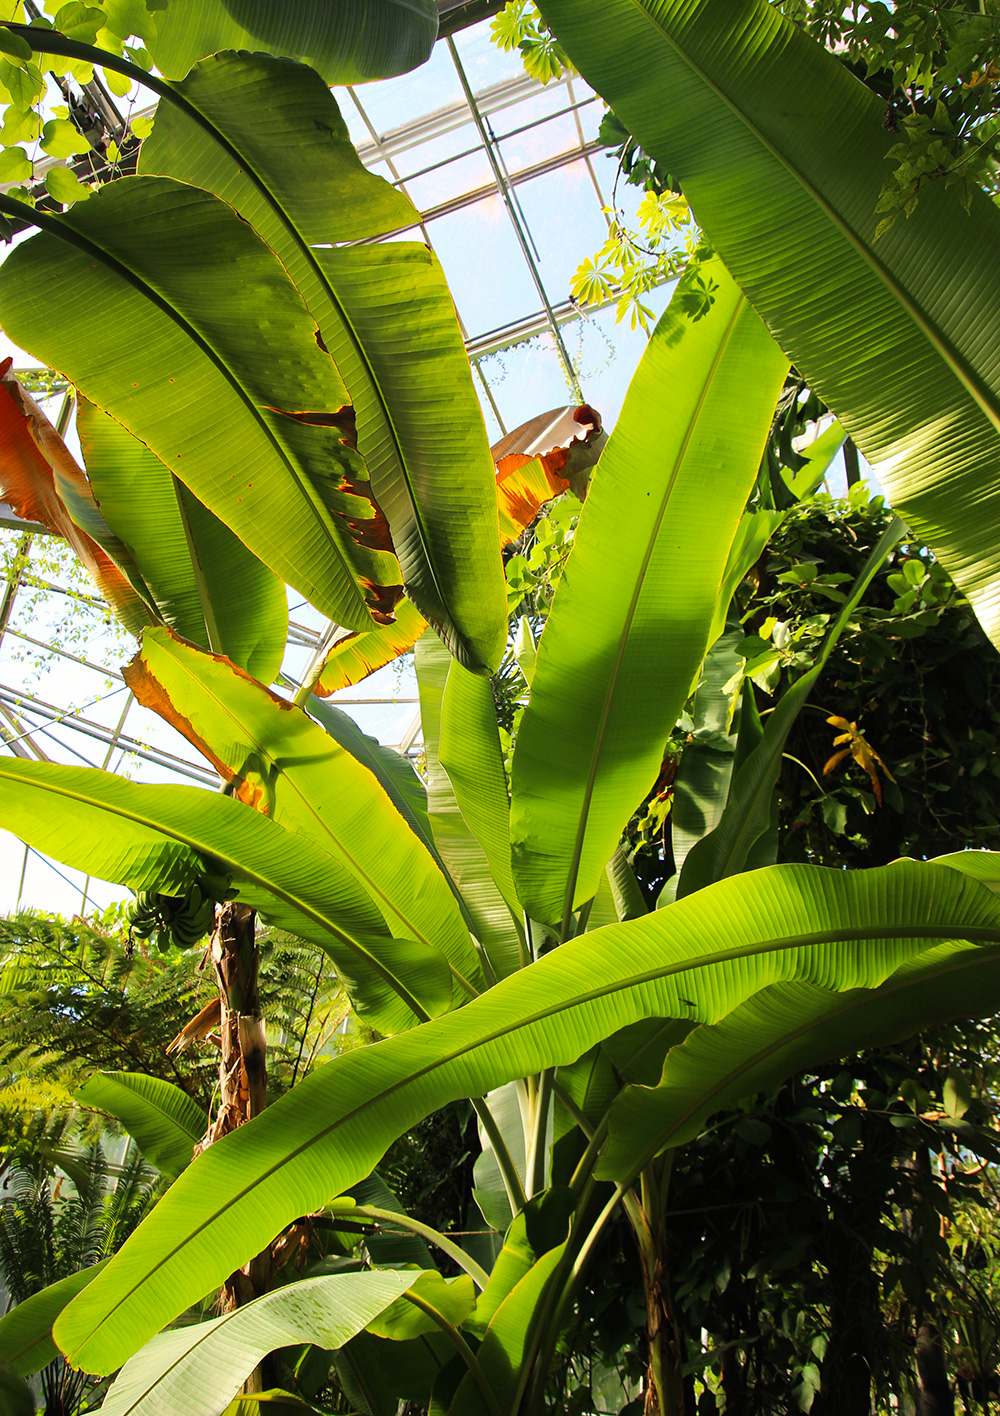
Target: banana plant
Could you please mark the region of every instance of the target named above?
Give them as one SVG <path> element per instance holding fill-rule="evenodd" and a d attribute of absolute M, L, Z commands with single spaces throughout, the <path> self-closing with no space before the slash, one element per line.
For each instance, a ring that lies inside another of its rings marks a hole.
<path fill-rule="evenodd" d="M 476 1183 L 499 1230 L 492 1264 L 458 1250 L 469 1289 L 440 1291 L 425 1255 L 426 1291 L 411 1290 L 423 1322 L 376 1320 L 341 1333 L 295 1327 L 299 1339 L 336 1353 L 337 1370 L 376 1413 L 385 1342 L 400 1343 L 399 1394 L 442 1411 L 508 1413 L 545 1410 L 546 1375 L 602 1234 L 619 1213 L 636 1234 L 649 1314 L 649 1385 L 665 1413 L 684 1409 L 663 1281 L 662 1215 L 671 1148 L 692 1137 L 717 1108 L 823 1058 L 1000 1000 L 1000 865 L 977 855 L 980 879 L 962 872 L 962 860 L 849 874 L 791 865 L 718 877 L 664 909 L 646 915 L 615 852 L 622 827 L 657 769 L 666 738 L 698 678 L 786 365 L 738 288 L 718 263 L 690 272 L 656 331 L 593 479 L 538 656 L 508 789 L 489 684 L 426 640 L 418 655 L 430 777 L 425 814 L 403 815 L 378 779 L 306 712 L 163 628 L 148 630 L 127 678 L 140 699 L 165 714 L 219 769 L 229 795 L 126 783 L 92 770 L 10 760 L 0 768 L 0 799 L 21 835 L 72 864 L 132 885 L 179 892 L 207 869 L 227 876 L 240 899 L 324 946 L 387 1040 L 342 1056 L 195 1158 L 119 1255 L 47 1322 L 68 1360 L 96 1373 L 126 1368 L 108 1410 L 163 1410 L 164 1370 L 194 1412 L 220 1410 L 217 1388 L 203 1381 L 200 1343 L 155 1335 L 217 1283 L 280 1246 L 305 1216 L 345 1216 L 330 1201 L 365 1180 L 395 1136 L 452 1099 L 474 1098 L 485 1144 Z M 619 551 L 625 534 L 636 552 L 611 596 L 594 571 Z M 458 1245 L 405 1217 L 396 1220 L 453 1257 Z M 693 319 L 688 294 L 694 281 L 715 291 L 710 308 Z M 555 1166 L 554 1135 L 571 1137 L 571 1160 Z M 265 1351 L 257 1341 L 234 1374 L 239 1381 Z M 255 1335 L 262 1296 L 239 1310 Z M 292 1330 L 276 1321 L 264 1329 L 279 1346 Z M 675 413 L 667 423 L 649 414 L 667 401 Z"/>
<path fill-rule="evenodd" d="M 424 255 L 402 246 L 313 250 L 314 223 L 332 200 L 314 150 L 319 111 L 330 158 L 373 235 L 391 229 L 360 198 L 375 191 L 346 154 L 322 82 L 284 63 L 222 55 L 177 84 L 156 80 L 171 114 L 144 170 L 62 217 L 11 209 L 42 227 L 0 270 L 0 319 L 13 335 L 66 372 L 261 558 L 360 633 L 391 612 L 393 557 L 434 634 L 417 652 L 429 780 L 403 779 L 305 692 L 292 704 L 225 658 L 154 626 L 126 674 L 135 694 L 180 729 L 219 771 L 225 793 L 133 784 L 93 770 L 0 758 L 3 819 L 27 841 L 76 867 L 140 890 L 180 897 L 204 880 L 329 952 L 356 1005 L 384 1038 L 345 1053 L 234 1130 L 215 1133 L 108 1266 L 39 1302 L 17 1327 L 22 1372 L 55 1344 L 76 1367 L 119 1376 L 106 1410 L 216 1416 L 263 1355 L 296 1342 L 327 1352 L 352 1403 L 378 1416 L 404 1397 L 437 1413 L 519 1416 L 545 1412 L 551 1364 L 611 1223 L 632 1229 L 647 1301 L 647 1407 L 679 1416 L 685 1403 L 663 1244 L 671 1156 L 720 1109 L 821 1060 L 1000 1004 L 1000 858 L 985 853 L 852 873 L 786 865 L 749 869 L 768 826 L 773 763 L 805 685 L 762 731 L 747 710 L 742 767 L 717 785 L 703 843 L 689 850 L 681 897 L 649 913 L 618 847 L 622 829 L 658 772 L 665 744 L 692 693 L 719 691 L 711 662 L 750 534 L 744 519 L 788 359 L 721 261 L 699 262 L 683 279 L 651 339 L 593 477 L 548 621 L 526 663 L 531 681 L 508 782 L 487 671 L 505 638 L 494 475 L 468 417 L 438 276 Z M 476 1106 L 483 1144 L 476 1185 L 495 1242 L 477 1255 L 362 1190 L 389 1145 L 422 1118 L 459 1097 Z M 367 1231 L 347 1262 L 374 1273 L 287 1275 L 278 1258 L 322 1226 L 345 1236 Z M 258 98 L 275 89 L 275 117 L 306 177 L 295 191 L 245 112 L 220 101 L 242 78 Z M 163 1330 L 241 1272 L 266 1273 L 274 1287 L 207 1324 Z M 410 1230 L 407 1255 L 378 1270 L 382 1227 Z M 94 337 L 92 312 L 127 305 L 132 327 Z M 196 1121 L 175 1116 L 163 1139 L 176 1169 Z M 465 1272 L 445 1282 L 430 1257 L 436 1247 Z M 857 582 L 856 597 L 892 547 L 895 527 Z M 899 416 L 917 419 L 922 364 Z M 829 399 L 851 428 L 851 399 L 835 385 Z M 458 389 L 461 430 L 442 427 Z M 432 334 L 426 347 L 412 337 L 421 310 Z M 38 285 L 65 298 L 59 308 L 37 301 Z M 559 25 L 570 0 L 543 0 Z M 93 1094 L 122 1090 L 104 1077 Z"/>

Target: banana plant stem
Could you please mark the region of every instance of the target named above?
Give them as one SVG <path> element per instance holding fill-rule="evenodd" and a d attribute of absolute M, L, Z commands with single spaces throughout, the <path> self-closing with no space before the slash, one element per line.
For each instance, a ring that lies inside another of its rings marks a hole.
<path fill-rule="evenodd" d="M 554 1069 L 549 1068 L 540 1073 L 535 1098 L 534 1114 L 526 1163 L 526 1186 L 529 1197 L 538 1194 L 545 1186 L 545 1164 L 546 1148 L 545 1143 L 551 1104 Z"/>
<path fill-rule="evenodd" d="M 484 1098 L 472 1098 L 473 1106 L 493 1149 L 513 1214 L 517 1214 L 528 1203 L 525 1190 L 512 1157 L 489 1107 Z"/>
<path fill-rule="evenodd" d="M 542 1412 L 546 1378 L 559 1335 L 565 1323 L 581 1277 L 594 1247 L 626 1192 L 618 1186 L 594 1222 L 577 1236 L 572 1233 L 560 1266 L 553 1275 L 552 1293 L 555 1299 L 548 1304 L 537 1325 L 537 1335 L 525 1357 L 525 1369 L 516 1399 L 508 1416 L 517 1416 L 521 1394 L 526 1392 L 524 1411 L 532 1416 Z M 592 1176 L 576 1208 L 576 1216 L 582 1215 L 596 1184 Z"/>
<path fill-rule="evenodd" d="M 417 1234 L 447 1254 L 469 1275 L 480 1290 L 484 1289 L 489 1280 L 489 1274 L 456 1243 L 445 1235 L 404 1213 L 366 1205 L 357 1207 L 349 1211 L 349 1218 L 369 1218 L 383 1226 L 391 1225 Z"/>
<path fill-rule="evenodd" d="M 407 1292 L 404 1297 L 434 1321 L 444 1335 L 458 1351 L 466 1365 L 482 1396 L 490 1416 L 505 1416 L 476 1356 L 459 1330 L 431 1305 L 412 1292 Z"/>

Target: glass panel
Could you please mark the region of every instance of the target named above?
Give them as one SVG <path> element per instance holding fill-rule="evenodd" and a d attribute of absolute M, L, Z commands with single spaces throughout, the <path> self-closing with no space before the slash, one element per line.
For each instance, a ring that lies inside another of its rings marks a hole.
<path fill-rule="evenodd" d="M 461 100 L 464 95 L 447 46 L 438 43 L 427 63 L 411 72 L 392 79 L 359 85 L 356 90 L 357 96 L 372 124 L 380 136 Z"/>
<path fill-rule="evenodd" d="M 471 87 L 475 92 L 509 78 L 518 79 L 523 78 L 524 72 L 520 55 L 517 50 L 506 53 L 493 44 L 490 38 L 490 21 L 485 20 L 454 35 L 453 40 Z M 445 50 L 446 46 L 439 43 L 438 51 Z"/>
<path fill-rule="evenodd" d="M 517 197 L 539 252 L 538 267 L 550 301 L 557 303 L 569 298 L 571 277 L 584 257 L 597 250 L 606 238 L 606 223 L 585 161 L 577 159 L 554 171 L 516 186 Z"/>
<path fill-rule="evenodd" d="M 468 192 L 495 185 L 493 171 L 485 152 L 480 145 L 474 153 L 451 161 L 422 176 L 407 178 L 405 185 L 409 195 L 421 211 L 425 211 Z M 434 150 L 444 145 L 443 141 L 425 144 L 406 155 L 412 168 L 430 166 L 441 159 L 434 157 Z M 458 131 L 464 149 L 472 141 L 478 142 L 478 135 L 472 126 Z"/>
<path fill-rule="evenodd" d="M 496 195 L 428 223 L 431 243 L 443 265 L 455 302 L 470 336 L 505 325 L 537 309 L 540 302 L 502 198 Z"/>

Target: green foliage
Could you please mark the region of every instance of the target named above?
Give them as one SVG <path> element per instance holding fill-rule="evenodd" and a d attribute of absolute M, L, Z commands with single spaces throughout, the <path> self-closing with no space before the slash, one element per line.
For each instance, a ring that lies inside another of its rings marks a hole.
<path fill-rule="evenodd" d="M 134 1146 L 119 1147 L 120 1157 L 113 1167 L 100 1140 L 61 1158 L 71 1177 L 54 1185 L 46 1168 L 35 1159 L 31 1167 L 7 1169 L 0 1195 L 0 1276 L 17 1308 L 48 1288 L 100 1263 L 118 1250 L 151 1207 L 158 1180 L 157 1172 L 147 1165 Z M 4 1336 L 4 1352 L 13 1355 L 18 1372 L 39 1372 L 46 1411 L 74 1411 L 94 1382 L 86 1373 L 71 1370 L 49 1340 L 21 1353 L 23 1334 L 9 1331 L 22 1326 L 16 1313 L 1 1323 L 8 1331 Z"/>
<path fill-rule="evenodd" d="M 784 0 L 779 8 L 807 32 L 852 65 L 885 103 L 885 127 L 900 133 L 900 141 L 888 151 L 895 168 L 885 182 L 878 209 L 891 213 L 881 224 L 885 231 L 900 212 L 913 213 L 921 190 L 930 180 L 956 187 L 966 207 L 977 187 L 996 192 L 998 112 L 996 60 L 1000 11 L 990 2 L 973 11 L 956 4 L 930 5 L 923 0 L 908 0 L 891 8 L 880 2 L 860 10 L 827 3 L 805 7 L 797 0 Z"/>
<path fill-rule="evenodd" d="M 26 914 L 0 920 L 0 957 L 7 984 L 0 992 L 0 1075 L 15 1079 L 28 1073 L 35 1085 L 54 1088 L 51 1104 L 61 1106 L 92 1070 L 143 1072 L 175 1082 L 208 1109 L 213 1085 L 211 1061 L 189 1053 L 170 1060 L 164 1048 L 208 998 L 206 982 L 193 971 L 191 955 L 147 956 L 128 945 L 127 928 L 113 913 L 102 925 L 99 921 L 66 923 L 56 917 Z M 24 1128 L 27 1118 L 19 1108 L 20 1122 L 10 1122 Z M 5 1146 L 12 1140 L 10 1131 L 4 1137 Z"/>
<path fill-rule="evenodd" d="M 860 866 L 880 864 L 903 855 L 935 855 L 969 846 L 996 848 L 995 782 L 1000 771 L 1000 722 L 993 707 L 1000 660 L 960 593 L 925 547 L 904 543 L 852 618 L 851 628 L 835 649 L 824 680 L 790 734 L 779 792 L 784 858 Z M 737 648 L 754 683 L 775 695 L 810 665 L 846 582 L 889 517 L 879 498 L 867 502 L 858 487 L 851 501 L 837 503 L 823 496 L 786 519 L 747 584 L 742 607 L 747 636 Z M 866 767 L 854 757 L 823 771 L 833 761 L 834 733 L 825 720 L 835 715 L 855 723 L 884 764 Z"/>
<path fill-rule="evenodd" d="M 525 70 L 529 75 L 544 84 L 561 77 L 566 71 L 573 72 L 572 66 L 560 44 L 547 25 L 532 0 L 508 0 L 502 10 L 491 22 L 491 36 L 499 48 L 508 52 L 516 48 L 520 52 Z"/>
<path fill-rule="evenodd" d="M 953 1039 L 933 1062 L 877 1056 L 825 1073 L 828 1059 L 901 1042 L 913 1029 L 995 1008 L 1000 994 L 1000 856 L 989 851 L 853 871 L 859 825 L 833 803 L 795 861 L 760 870 L 801 838 L 771 806 L 787 736 L 823 712 L 827 798 L 900 795 L 927 790 L 927 754 L 879 727 L 868 684 L 881 662 L 893 711 L 920 726 L 906 654 L 944 640 L 967 610 L 945 576 L 949 564 L 987 625 L 994 623 L 997 394 L 990 318 L 996 212 L 975 192 L 966 213 L 933 184 L 910 220 L 879 236 L 874 212 L 889 144 L 876 100 L 803 32 L 757 0 L 541 0 L 540 12 L 649 155 L 621 139 L 623 168 L 654 183 L 673 172 L 729 266 L 709 262 L 672 181 L 645 202 L 650 239 L 696 255 L 656 328 L 580 511 L 556 502 L 507 557 L 508 604 L 518 633 L 492 686 L 504 634 L 494 494 L 450 300 L 426 251 L 388 240 L 400 202 L 358 168 L 323 80 L 299 64 L 224 52 L 175 85 L 153 80 L 163 104 L 136 178 L 120 180 L 16 247 L 0 275 L 0 315 L 184 477 L 260 558 L 360 632 L 412 583 L 434 626 L 416 651 L 426 738 L 427 790 L 300 690 L 295 704 L 161 625 L 146 631 L 127 683 L 216 765 L 228 793 L 136 785 L 90 770 L 0 758 L 5 822 L 71 863 L 130 883 L 159 921 L 208 913 L 188 891 L 208 871 L 247 905 L 327 951 L 278 940 L 240 954 L 284 1034 L 272 1042 L 274 1104 L 262 1109 L 260 1019 L 225 1015 L 224 1107 L 197 1159 L 184 1165 L 199 1118 L 147 1065 L 152 1084 L 98 1077 L 84 1092 L 145 1133 L 157 1095 L 178 1103 L 151 1142 L 180 1177 L 92 1283 L 44 1298 L 52 1338 L 73 1361 L 120 1375 L 113 1409 L 141 1409 L 151 1383 L 167 1405 L 217 1411 L 271 1346 L 292 1406 L 320 1399 L 335 1365 L 344 1407 L 516 1416 L 604 1404 L 680 1416 L 699 1376 L 705 1399 L 753 1381 L 764 1404 L 783 1366 L 786 1404 L 840 1412 L 858 1318 L 895 1303 L 902 1332 L 942 1275 L 941 1203 L 893 1176 L 933 1142 L 990 1157 L 979 1083 Z M 16 1132 L 20 1153 L 79 1174 L 66 1223 L 81 1254 L 98 1255 L 85 1152 L 72 1148 L 58 1093 L 100 1032 L 91 1015 L 135 1006 L 136 957 L 89 939 L 90 982 L 42 966 L 22 940 L 6 962 L 10 997 L 34 1010 L 54 1039 L 37 1058 L 19 1036 L 6 1068 L 50 1085 L 50 1105 Z M 722 1204 L 763 1207 L 768 1184 L 824 1242 L 825 1311 L 798 1230 L 791 1251 L 760 1223 L 754 1258 L 711 1235 L 690 1254 L 669 1215 L 703 1180 L 703 1156 L 746 1173 L 718 1178 Z M 885 484 L 915 527 L 866 609 L 860 599 L 902 531 L 864 498 L 802 509 L 844 433 L 835 426 L 804 451 L 792 443 L 823 402 L 885 466 Z M 254 38 L 231 8 L 172 0 L 165 16 L 141 21 L 153 60 L 184 73 L 205 45 Z M 650 913 L 621 838 L 662 839 L 673 767 L 683 876 Z M 380 1322 L 318 1325 L 309 1296 L 340 1285 L 410 1294 Z M 258 26 L 300 58 L 314 45 L 317 7 L 303 0 Z M 560 61 L 534 12 L 518 5 L 498 28 L 551 73 Z M 359 1027 L 350 1047 L 332 1043 L 332 967 L 381 1041 Z M 994 749 L 955 726 L 945 748 L 979 782 Z M 644 265 L 619 231 L 605 255 L 606 276 L 642 284 Z M 425 11 L 367 35 L 381 57 L 427 31 Z M 324 32 L 348 70 L 360 59 L 354 3 Z M 227 1285 L 222 1316 L 163 1333 L 216 1282 Z M 922 1211 L 920 1247 L 892 1245 L 885 1216 Z M 372 1170 L 393 1146 L 388 1169 L 422 1219 L 398 1209 Z M 892 1384 L 887 1363 L 866 1362 L 859 1409 Z M 605 1256 L 632 1333 L 608 1316 L 599 1263 Z M 142 965 L 155 983 L 196 958 L 174 950 Z M 12 86 L 30 93 L 33 62 L 11 41 Z M 837 1281 L 862 1236 L 865 1290 Z M 747 1352 L 749 1300 L 761 1306 L 758 1372 Z M 431 1246 L 463 1272 L 449 1284 L 432 1268 Z M 76 63 L 84 52 L 52 32 L 45 43 Z M 208 643 L 214 589 L 198 586 Z M 135 6 L 113 0 L 122 41 Z M 977 1199 L 963 1176 L 952 1189 L 956 1205 Z M 27 220 L 28 205 L 2 195 L 0 208 Z M 758 694 L 786 690 L 762 721 Z M 820 1115 L 796 1115 L 800 1088 Z M 625 1228 L 639 1264 L 624 1271 Z M 195 1095 L 208 1067 L 196 1048 Z"/>

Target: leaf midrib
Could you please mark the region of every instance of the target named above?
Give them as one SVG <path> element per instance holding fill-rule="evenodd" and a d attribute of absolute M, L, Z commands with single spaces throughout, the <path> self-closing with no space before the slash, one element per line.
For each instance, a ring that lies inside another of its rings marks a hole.
<path fill-rule="evenodd" d="M 238 175 L 247 177 L 281 224 L 308 264 L 347 335 L 355 355 L 367 379 L 374 403 L 389 434 L 394 456 L 403 477 L 412 516 L 418 533 L 425 566 L 430 572 L 439 602 L 454 624 L 430 549 L 428 534 L 413 488 L 409 466 L 393 416 L 366 350 L 346 310 L 298 225 L 273 191 L 250 157 L 228 138 L 194 102 L 183 95 L 189 113 L 198 115 L 198 124 L 239 166 Z M 420 219 L 414 207 L 415 217 Z"/>
<path fill-rule="evenodd" d="M 739 319 L 747 304 L 746 296 L 740 295 L 688 421 L 654 524 L 651 529 L 620 636 L 614 665 L 608 677 L 600 721 L 594 742 L 569 869 L 563 909 L 562 930 L 564 938 L 569 925 L 592 802 L 611 710 L 632 626 L 661 527 L 705 405 L 712 393 L 721 362 L 728 351 Z"/>

